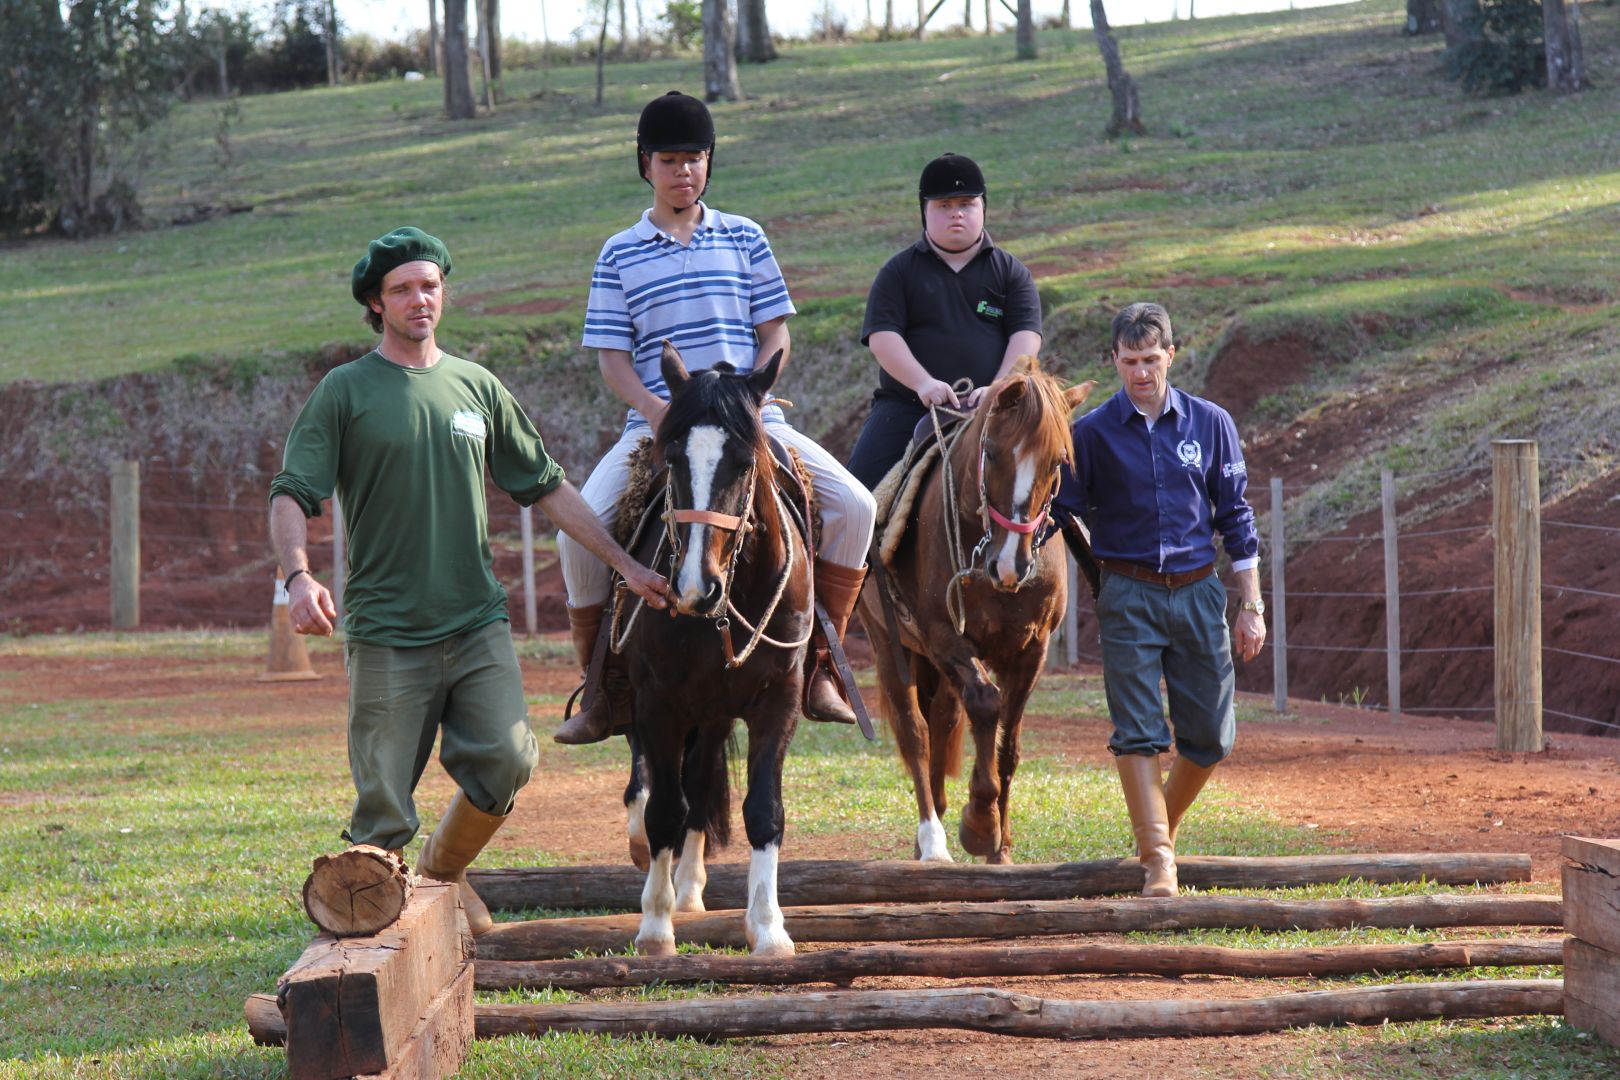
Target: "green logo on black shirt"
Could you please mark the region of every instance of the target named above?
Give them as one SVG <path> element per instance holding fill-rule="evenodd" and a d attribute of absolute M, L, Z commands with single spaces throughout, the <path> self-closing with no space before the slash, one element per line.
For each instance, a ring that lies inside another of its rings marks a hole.
<path fill-rule="evenodd" d="M 981 300 L 978 304 L 975 310 L 977 314 L 991 318 L 998 318 L 1002 317 L 1004 313 L 1003 309 L 992 304 L 986 300 Z"/>

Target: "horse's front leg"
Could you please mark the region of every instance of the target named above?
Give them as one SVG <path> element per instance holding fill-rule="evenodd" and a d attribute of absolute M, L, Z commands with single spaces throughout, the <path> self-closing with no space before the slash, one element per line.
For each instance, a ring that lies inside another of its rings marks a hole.
<path fill-rule="evenodd" d="M 1020 652 L 1012 669 L 1006 673 L 1001 684 L 1001 708 L 998 720 L 1000 750 L 997 759 L 999 778 L 998 804 L 1000 823 L 1000 834 L 998 848 L 987 856 L 987 862 L 994 864 L 1011 864 L 1012 833 L 1010 823 L 1010 793 L 1012 781 L 1020 759 L 1021 728 L 1025 707 L 1036 682 L 1046 654 L 1046 635 L 1037 635 L 1035 642 Z"/>
<path fill-rule="evenodd" d="M 645 822 L 645 815 L 647 800 L 647 786 L 643 768 L 643 758 L 638 737 L 632 731 L 625 735 L 631 752 L 631 766 L 630 775 L 623 797 L 626 813 L 626 823 L 628 847 L 631 861 L 639 869 L 646 872 L 651 864 Z"/>
<path fill-rule="evenodd" d="M 796 947 L 787 933 L 778 898 L 778 861 L 785 825 L 781 794 L 782 762 L 796 724 L 799 695 L 796 690 L 787 700 L 761 705 L 762 717 L 749 720 L 748 788 L 743 807 L 745 826 L 752 850 L 748 875 L 745 932 L 752 954 L 764 957 L 785 957 L 793 955 Z"/>
<path fill-rule="evenodd" d="M 967 712 L 975 744 L 975 759 L 969 783 L 968 801 L 963 808 L 959 830 L 959 841 L 969 854 L 988 857 L 1000 850 L 1003 829 L 1000 817 L 999 720 L 1002 710 L 1002 694 L 990 680 L 988 673 L 969 640 L 953 635 L 939 637 L 934 644 L 936 661 Z"/>
<path fill-rule="evenodd" d="M 646 739 L 644 743 L 644 772 L 647 790 L 645 818 L 650 860 L 642 895 L 642 919 L 635 942 L 637 954 L 645 956 L 672 956 L 675 952 L 673 921 L 676 895 L 672 877 L 672 868 L 679 850 L 686 813 L 685 800 L 680 781 L 681 742 L 676 738 Z M 638 728 L 646 733 L 638 718 Z"/>

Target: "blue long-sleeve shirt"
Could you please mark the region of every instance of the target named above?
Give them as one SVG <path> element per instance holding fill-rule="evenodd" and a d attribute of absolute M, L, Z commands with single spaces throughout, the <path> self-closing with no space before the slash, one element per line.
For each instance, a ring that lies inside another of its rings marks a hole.
<path fill-rule="evenodd" d="M 1151 427 L 1123 389 L 1073 424 L 1076 459 L 1072 470 L 1066 468 L 1055 504 L 1082 519 L 1089 528 L 1092 551 L 1099 558 L 1125 560 L 1166 573 L 1180 573 L 1205 567 L 1215 559 L 1215 532 L 1219 532 L 1236 571 L 1257 565 L 1259 546 L 1253 511 L 1245 499 L 1247 476 L 1236 427 L 1229 413 L 1217 405 L 1170 387 L 1164 411 Z"/>

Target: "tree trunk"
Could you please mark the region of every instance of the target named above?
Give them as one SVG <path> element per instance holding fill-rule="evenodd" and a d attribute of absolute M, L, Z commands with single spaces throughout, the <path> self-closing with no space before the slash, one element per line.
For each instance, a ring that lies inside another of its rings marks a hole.
<path fill-rule="evenodd" d="M 429 70 L 429 74 L 438 75 L 442 69 L 442 64 L 440 56 L 440 36 L 438 16 L 438 0 L 428 0 L 429 22 L 429 33 L 427 65 Z"/>
<path fill-rule="evenodd" d="M 1061 16 L 1062 23 L 1065 28 L 1072 28 L 1071 9 L 1070 0 L 1063 0 L 1061 11 Z"/>
<path fill-rule="evenodd" d="M 444 98 L 446 115 L 452 120 L 471 119 L 477 114 L 470 77 L 467 20 L 467 0 L 444 0 Z"/>
<path fill-rule="evenodd" d="M 628 39 L 628 28 L 626 0 L 618 0 L 618 38 L 615 51 L 616 58 L 622 60 L 626 55 Z"/>
<path fill-rule="evenodd" d="M 735 101 L 742 98 L 734 59 L 735 31 L 728 0 L 702 0 L 702 25 L 704 62 L 705 100 L 711 103 L 720 100 Z"/>
<path fill-rule="evenodd" d="M 1443 15 L 1439 0 L 1407 0 L 1407 19 L 1405 33 L 1410 36 L 1425 35 L 1440 32 L 1444 25 Z"/>
<path fill-rule="evenodd" d="M 221 99 L 228 99 L 230 95 L 228 73 L 228 51 L 225 26 L 222 21 L 219 26 L 219 38 L 216 56 L 219 94 Z"/>
<path fill-rule="evenodd" d="M 604 102 L 605 77 L 605 46 L 611 9 L 611 0 L 603 0 L 602 21 L 596 51 L 596 91 L 595 104 L 600 107 Z"/>
<path fill-rule="evenodd" d="M 1478 0 L 1439 0 L 1442 18 L 1442 31 L 1448 48 L 1454 48 L 1478 36 L 1480 31 L 1480 10 Z"/>
<path fill-rule="evenodd" d="M 885 16 L 883 28 L 885 36 L 892 35 L 894 28 L 894 0 L 886 0 L 885 9 Z"/>
<path fill-rule="evenodd" d="M 340 77 L 340 65 L 338 53 L 337 24 L 335 9 L 335 0 L 326 0 L 325 38 L 328 80 L 329 86 L 337 87 Z"/>
<path fill-rule="evenodd" d="M 1016 27 L 1016 57 L 1020 60 L 1032 60 L 1037 58 L 1036 42 L 1031 0 L 1018 0 Z"/>
<path fill-rule="evenodd" d="M 1546 0 L 1542 0 L 1543 22 L 1548 89 L 1559 94 L 1575 93 L 1585 88 L 1587 84 L 1579 23 L 1578 0 Z"/>
<path fill-rule="evenodd" d="M 480 18 L 481 24 L 487 27 L 485 38 L 489 68 L 489 78 L 498 85 L 502 72 L 500 16 L 500 0 L 482 0 L 484 10 Z"/>
<path fill-rule="evenodd" d="M 405 909 L 412 893 L 412 879 L 400 855 L 372 845 L 355 845 L 339 853 L 319 856 L 303 886 L 303 901 L 306 913 L 319 929 L 341 936 L 374 934 L 392 925 Z"/>
<path fill-rule="evenodd" d="M 765 0 L 739 0 L 738 21 L 737 25 L 739 46 L 738 55 L 750 63 L 766 63 L 779 57 L 771 36 L 768 23 Z"/>
<path fill-rule="evenodd" d="M 972 22 L 973 0 L 965 0 L 964 11 L 964 29 L 971 32 L 972 28 Z"/>
<path fill-rule="evenodd" d="M 994 31 L 992 0 L 984 0 L 984 34 L 987 36 L 993 35 Z"/>
<path fill-rule="evenodd" d="M 1145 134 L 1146 130 L 1142 122 L 1138 94 L 1133 80 L 1124 68 L 1117 43 L 1112 36 L 1102 0 L 1090 0 L 1094 36 L 1106 68 L 1108 84 L 1112 96 L 1113 106 L 1111 118 L 1105 130 L 1107 137 L 1116 138 L 1125 133 Z"/>

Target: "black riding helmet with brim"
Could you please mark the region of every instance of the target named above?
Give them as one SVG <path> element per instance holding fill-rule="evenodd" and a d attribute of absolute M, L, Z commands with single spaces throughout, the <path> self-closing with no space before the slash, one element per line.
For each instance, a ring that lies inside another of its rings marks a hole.
<path fill-rule="evenodd" d="M 935 199 L 962 197 L 981 197 L 987 202 L 986 184 L 982 171 L 972 159 L 955 153 L 946 153 L 931 161 L 924 167 L 918 184 L 919 208 L 926 226 L 926 202 Z"/>
<path fill-rule="evenodd" d="M 642 110 L 638 121 L 636 138 L 638 170 L 643 180 L 647 180 L 645 155 L 662 152 L 709 152 L 709 165 L 704 192 L 712 175 L 714 150 L 716 139 L 712 117 L 707 107 L 701 100 L 676 90 L 672 90 L 648 103 Z"/>

